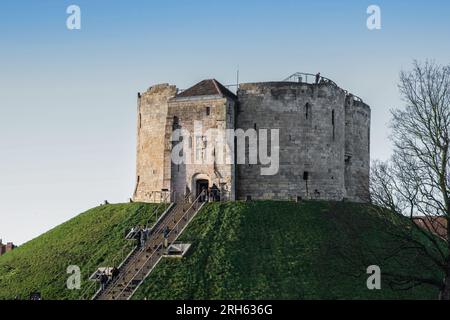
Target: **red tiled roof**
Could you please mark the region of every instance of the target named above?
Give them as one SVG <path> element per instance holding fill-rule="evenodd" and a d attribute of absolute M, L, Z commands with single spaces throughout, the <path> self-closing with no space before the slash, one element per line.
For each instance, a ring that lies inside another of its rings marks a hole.
<path fill-rule="evenodd" d="M 189 97 L 204 96 L 217 95 L 229 97 L 233 99 L 237 99 L 235 95 L 218 81 L 214 79 L 207 79 L 209 80 L 204 80 L 200 82 L 178 94 L 177 97 Z"/>
<path fill-rule="evenodd" d="M 444 239 L 447 239 L 447 221 L 446 217 L 440 216 L 432 216 L 428 217 L 424 216 L 420 216 L 418 217 L 414 217 L 413 220 L 416 224 L 426 230 L 431 232 Z"/>

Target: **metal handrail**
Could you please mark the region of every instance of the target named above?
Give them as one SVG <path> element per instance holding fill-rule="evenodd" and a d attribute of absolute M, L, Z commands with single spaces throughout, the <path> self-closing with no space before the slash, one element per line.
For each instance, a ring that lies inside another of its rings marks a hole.
<path fill-rule="evenodd" d="M 81 296 L 80 294 L 80 299 L 82 300 L 86 300 L 83 298 L 88 294 L 90 289 L 94 287 L 95 287 L 96 283 L 97 282 L 91 282 L 89 286 L 88 286 L 83 290 Z"/>
<path fill-rule="evenodd" d="M 124 258 L 124 253 L 125 249 L 128 249 L 130 245 L 127 242 L 121 249 L 118 254 L 115 255 L 114 258 L 110 259 L 113 263 L 114 265 L 115 260 L 119 257 L 120 257 L 120 261 L 124 261 L 123 256 Z M 153 217 L 156 216 L 155 224 L 158 220 L 158 213 L 162 204 L 165 204 L 165 202 L 160 202 L 157 207 L 153 211 L 151 215 L 147 221 L 146 220 L 146 225 L 148 225 Z M 129 250 L 127 257 L 129 256 L 131 252 L 135 251 L 136 247 L 135 245 L 130 252 Z"/>
<path fill-rule="evenodd" d="M 159 248 L 164 245 L 164 241 L 162 241 L 158 246 L 157 248 L 142 265 L 141 267 L 135 274 L 131 279 L 132 280 L 128 281 L 123 290 L 119 293 L 118 297 L 120 297 L 122 294 L 134 280 L 137 276 L 158 251 Z M 167 236 L 169 236 L 173 231 L 178 224 L 182 221 L 192 208 L 199 200 L 202 195 L 201 193 L 195 200 L 186 211 L 184 214 L 177 223 L 172 230 L 170 230 Z M 163 229 L 161 227 L 158 231 L 158 232 Z"/>
<path fill-rule="evenodd" d="M 125 262 L 133 253 L 137 254 L 141 254 L 145 249 L 146 248 L 142 247 L 138 250 L 136 250 L 138 246 L 134 246 L 133 248 L 128 254 L 125 259 L 122 259 L 122 262 L 119 266 L 119 272 L 123 266 Z M 93 297 L 94 300 L 100 293 L 107 292 L 110 288 L 116 284 L 119 279 L 120 278 L 115 278 L 117 279 L 112 280 L 107 284 L 107 288 L 104 289 L 106 290 L 99 290 Z M 150 229 L 153 234 L 153 228 L 157 227 L 158 221 L 159 223 L 158 217 L 155 222 L 153 227 Z M 161 205 L 162 204 L 167 202 L 161 202 L 153 213 L 157 213 L 158 210 Z M 167 210 L 167 208 L 162 214 L 160 217 L 161 218 Z M 150 220 L 151 219 L 147 220 L 150 221 Z M 159 228 L 158 231 L 160 230 Z"/>
<path fill-rule="evenodd" d="M 363 99 L 353 94 L 346 90 L 343 91 L 345 92 L 347 96 L 351 96 L 352 97 L 354 101 L 363 102 L 364 102 Z"/>
<path fill-rule="evenodd" d="M 127 242 L 112 259 L 107 260 L 112 261 L 113 265 L 115 265 L 117 260 L 121 261 L 121 262 L 118 267 L 120 271 L 120 269 L 123 265 L 126 259 L 132 254 L 136 251 L 137 246 L 133 246 L 132 248 L 129 248 L 130 246 Z M 158 203 L 158 205 L 152 213 L 148 220 L 147 219 L 146 225 L 149 225 L 150 221 L 155 216 L 156 216 L 155 225 L 158 221 L 158 213 L 162 205 L 168 203 L 166 202 L 165 202 L 170 194 L 168 195 L 166 194 L 164 200 L 163 198 L 164 201 Z M 113 282 L 109 282 L 106 286 L 110 286 Z M 127 254 L 123 253 L 128 249 L 130 249 Z M 101 291 L 96 293 L 94 297 L 98 295 L 102 290 Z M 93 286 L 91 285 L 87 288 L 89 289 Z M 94 285 L 97 282 L 93 282 Z M 83 293 L 82 297 L 83 297 L 85 293 Z"/>
<path fill-rule="evenodd" d="M 116 279 L 115 281 L 110 284 L 109 288 L 108 288 L 104 291 L 108 291 L 111 287 L 111 285 L 115 285 L 119 279 Z M 152 234 L 156 234 L 162 230 L 162 226 L 158 226 L 158 230 L 157 228 L 156 232 L 152 232 Z M 145 247 L 143 247 L 136 253 L 138 254 L 142 253 L 145 249 Z M 131 272 L 128 270 L 124 270 L 124 276 L 125 276 Z M 121 291 L 120 295 L 122 293 Z M 128 286 L 129 282 L 127 285 Z"/>
<path fill-rule="evenodd" d="M 159 221 L 158 220 L 158 216 L 157 214 L 162 204 L 166 204 L 168 203 L 167 201 L 168 199 L 170 203 L 170 197 L 171 193 L 166 193 L 165 198 L 164 197 L 163 202 L 158 203 L 158 205 L 154 212 L 154 215 L 156 215 L 156 218 L 155 222 Z M 150 221 L 153 216 L 153 214 L 147 221 L 146 225 L 147 227 Z"/>
<path fill-rule="evenodd" d="M 169 232 L 167 236 L 168 236 L 172 233 L 175 228 L 177 228 L 177 232 L 179 235 L 179 230 L 178 226 L 183 219 L 184 219 L 186 215 L 188 215 L 190 210 L 191 210 L 194 205 L 199 203 L 199 200 L 202 195 L 199 195 L 196 199 L 186 211 L 184 214 L 175 225 Z M 200 209 L 198 208 L 197 208 L 195 209 Z M 202 204 L 204 203 L 203 201 Z"/>
<path fill-rule="evenodd" d="M 285 79 L 282 81 L 289 82 L 311 83 L 316 83 L 316 74 L 306 73 L 300 72 L 296 72 Z M 319 80 L 319 84 L 324 83 L 329 83 L 337 87 L 339 86 L 332 80 L 326 77 L 322 76 L 320 76 Z M 346 90 L 344 90 L 347 96 L 351 96 L 352 97 L 354 101 L 363 102 L 364 102 L 363 99 L 353 94 Z M 308 82 L 308 77 L 312 77 L 313 81 L 312 82 Z M 297 80 L 295 81 L 292 80 Z"/>
<path fill-rule="evenodd" d="M 115 256 L 110 260 L 112 260 L 114 265 L 115 265 L 114 261 L 115 263 L 116 258 L 121 257 L 121 264 L 120 263 L 118 267 L 120 270 L 120 268 L 126 259 L 127 258 L 136 250 L 136 246 L 133 247 L 128 253 L 128 254 L 125 259 L 122 258 L 124 255 L 123 253 L 125 250 L 129 245 L 130 244 L 126 244 L 120 249 L 120 253 Z M 92 286 L 96 284 L 96 281 L 94 281 L 84 290 L 81 296 L 83 298 L 88 291 L 92 288 Z M 98 290 L 94 296 L 94 297 L 99 294 L 102 290 Z M 98 266 L 97 269 L 98 271 Z M 108 285 L 110 284 L 109 282 Z"/>
<path fill-rule="evenodd" d="M 217 193 L 218 192 L 220 200 L 218 201 L 214 201 L 209 200 L 208 202 L 221 202 L 230 201 L 231 197 L 231 191 L 223 191 L 219 189 L 216 189 Z M 208 199 L 210 199 L 212 192 L 211 190 L 208 195 Z"/>
<path fill-rule="evenodd" d="M 315 83 L 316 77 L 317 75 L 315 74 L 299 72 L 296 72 L 285 79 L 282 81 L 287 82 L 292 82 L 311 83 Z M 322 76 L 320 76 L 319 83 L 329 83 L 337 87 L 338 87 L 336 83 L 332 80 L 326 77 Z M 308 81 L 308 77 L 312 77 L 313 81 L 309 82 Z M 295 79 L 298 81 L 293 81 Z M 302 80 L 305 79 L 305 81 Z"/>
<path fill-rule="evenodd" d="M 179 237 L 180 233 L 179 229 L 179 225 L 185 218 L 186 222 L 185 226 L 182 228 L 185 228 L 189 222 L 189 219 L 187 219 L 186 218 L 187 215 L 189 215 L 190 211 L 194 206 L 195 205 L 199 203 L 199 200 L 202 195 L 199 195 L 191 205 L 185 212 L 183 215 L 175 225 L 169 232 L 167 235 L 167 239 L 171 233 L 176 229 L 177 230 L 177 234 Z M 129 281 L 125 287 L 121 292 L 119 295 L 120 298 L 120 296 L 128 286 L 137 276 L 142 270 L 147 263 L 152 257 L 155 254 L 153 253 L 146 261 L 142 266 L 137 272 L 133 278 Z M 164 246 L 164 241 L 163 241 L 158 245 L 158 249 L 163 246 Z M 204 203 L 199 207 L 194 210 L 199 210 L 202 206 Z"/>

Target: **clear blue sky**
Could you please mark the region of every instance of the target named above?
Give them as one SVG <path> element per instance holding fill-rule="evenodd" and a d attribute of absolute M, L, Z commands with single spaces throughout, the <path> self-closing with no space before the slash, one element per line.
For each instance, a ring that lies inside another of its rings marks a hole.
<path fill-rule="evenodd" d="M 238 64 L 242 82 L 253 81 L 280 80 L 297 71 L 318 72 L 334 80 L 342 87 L 363 98 L 372 108 L 372 158 L 387 158 L 390 153 L 387 126 L 389 108 L 402 105 L 396 85 L 399 71 L 410 66 L 413 59 L 431 58 L 441 63 L 450 63 L 450 1 L 367 1 L 363 0 L 295 1 L 202 1 L 124 1 L 2 0 L 0 4 L 0 238 L 20 244 L 28 240 L 107 199 L 113 202 L 123 202 L 132 194 L 135 178 L 135 153 L 136 93 L 156 83 L 171 82 L 184 89 L 202 79 L 214 77 L 225 84 L 234 83 Z M 82 13 L 82 30 L 70 32 L 66 27 L 66 9 L 71 3 L 80 6 Z M 382 30 L 370 32 L 366 27 L 366 9 L 371 3 L 381 6 Z"/>

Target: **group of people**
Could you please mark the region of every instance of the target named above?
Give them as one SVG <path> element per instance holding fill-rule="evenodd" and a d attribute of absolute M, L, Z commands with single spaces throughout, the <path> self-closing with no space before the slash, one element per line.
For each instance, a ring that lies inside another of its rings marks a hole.
<path fill-rule="evenodd" d="M 101 285 L 101 290 L 103 291 L 105 290 L 107 285 L 110 281 L 114 281 L 118 276 L 120 272 L 118 268 L 114 267 L 110 270 L 109 274 L 106 273 L 106 271 L 102 271 L 100 275 L 99 276 L 99 281 Z"/>
<path fill-rule="evenodd" d="M 199 201 L 202 202 L 215 202 L 220 201 L 220 191 L 216 184 L 212 184 L 214 185 L 210 188 L 206 188 L 204 187 L 201 192 Z"/>
<path fill-rule="evenodd" d="M 144 248 L 147 241 L 150 237 L 152 233 L 151 229 L 146 226 L 140 226 L 136 227 L 133 227 L 130 232 L 127 236 L 128 239 L 136 239 L 137 241 L 137 245 L 138 249 L 143 248 Z M 166 225 L 165 228 L 161 230 L 161 233 L 163 233 L 164 239 L 167 240 L 170 233 L 170 228 Z"/>
<path fill-rule="evenodd" d="M 323 77 L 322 77 L 320 72 L 316 74 L 315 79 L 315 84 L 319 84 L 328 83 L 330 82 L 330 80 Z"/>
<path fill-rule="evenodd" d="M 133 227 L 130 231 L 129 235 L 126 236 L 137 240 L 137 245 L 138 249 L 144 247 L 147 240 L 150 236 L 152 230 L 146 226 L 139 226 L 137 227 Z M 114 267 L 107 273 L 105 269 L 98 275 L 99 283 L 100 281 L 102 291 L 106 289 L 106 287 L 110 281 L 114 281 L 120 273 L 119 268 Z"/>
<path fill-rule="evenodd" d="M 137 244 L 138 248 L 144 247 L 147 240 L 150 236 L 150 233 L 151 229 L 150 229 L 146 226 L 139 226 L 137 227 L 133 227 L 131 230 L 131 236 L 135 239 L 137 240 Z"/>
<path fill-rule="evenodd" d="M 133 227 L 130 232 L 128 236 L 132 239 L 136 239 L 137 243 L 138 249 L 145 247 L 145 244 L 151 233 L 151 229 L 146 226 L 139 226 L 137 227 Z M 119 276 L 120 270 L 114 267 L 109 270 L 107 269 L 102 271 L 98 273 L 98 280 L 101 285 L 101 289 L 103 292 L 106 288 L 109 282 L 113 282 Z M 162 231 L 164 238 L 164 247 L 168 248 L 168 238 L 171 230 L 167 225 Z"/>

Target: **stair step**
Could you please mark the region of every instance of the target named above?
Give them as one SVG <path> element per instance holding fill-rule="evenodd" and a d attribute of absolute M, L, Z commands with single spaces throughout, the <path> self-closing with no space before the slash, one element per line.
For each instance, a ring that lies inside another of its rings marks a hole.
<path fill-rule="evenodd" d="M 188 203 L 180 203 L 175 205 L 169 213 L 153 227 L 157 230 L 150 236 L 142 250 L 138 249 L 133 251 L 121 264 L 121 270 L 127 270 L 120 274 L 117 282 L 113 284 L 109 284 L 104 292 L 100 293 L 97 299 L 120 299 L 129 298 L 133 292 L 142 282 L 144 278 L 152 269 L 156 265 L 158 260 L 165 251 L 162 245 L 164 231 L 167 226 L 173 231 L 169 237 L 167 242 L 172 243 L 179 234 L 179 228 L 186 226 L 188 219 L 185 214 L 192 205 Z M 194 213 L 199 209 L 194 208 Z M 174 228 L 178 225 L 176 231 Z M 153 255 L 158 258 L 154 259 Z"/>

